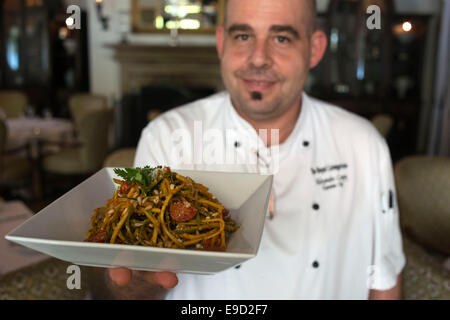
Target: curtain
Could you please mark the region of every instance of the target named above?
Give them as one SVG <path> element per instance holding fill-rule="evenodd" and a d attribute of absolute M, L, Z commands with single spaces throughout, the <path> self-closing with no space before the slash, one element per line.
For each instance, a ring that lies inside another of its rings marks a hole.
<path fill-rule="evenodd" d="M 428 154 L 435 156 L 450 156 L 450 39 L 449 35 L 450 29 L 450 0 L 443 0 L 443 5 L 440 35 L 440 41 L 438 55 L 435 88 L 434 105 L 432 115 L 430 130 L 430 136 Z"/>

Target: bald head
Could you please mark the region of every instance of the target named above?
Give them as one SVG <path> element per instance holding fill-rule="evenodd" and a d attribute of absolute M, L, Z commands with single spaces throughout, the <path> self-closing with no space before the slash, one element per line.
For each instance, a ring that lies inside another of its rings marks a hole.
<path fill-rule="evenodd" d="M 317 9 L 316 0 L 302 0 L 306 2 L 306 10 L 308 18 L 308 22 L 310 34 L 314 33 L 314 32 L 317 28 Z"/>
<path fill-rule="evenodd" d="M 303 2 L 305 11 L 303 14 L 304 15 L 307 26 L 307 28 L 309 35 L 313 34 L 317 27 L 317 9 L 316 0 L 297 0 Z M 244 0 L 225 0 L 226 5 L 223 24 L 226 25 L 227 21 L 228 2 L 229 3 L 233 1 L 246 1 Z M 273 0 L 276 1 L 283 1 L 281 0 Z"/>

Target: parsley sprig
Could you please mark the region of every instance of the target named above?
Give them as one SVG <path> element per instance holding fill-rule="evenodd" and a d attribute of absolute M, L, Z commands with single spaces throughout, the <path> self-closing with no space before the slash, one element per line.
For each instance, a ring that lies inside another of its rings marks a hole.
<path fill-rule="evenodd" d="M 131 184 L 138 184 L 144 187 L 148 187 L 153 184 L 158 174 L 160 167 L 151 168 L 150 166 L 146 166 L 143 168 L 123 168 L 125 169 L 115 168 L 113 173 L 115 173 L 127 182 Z"/>

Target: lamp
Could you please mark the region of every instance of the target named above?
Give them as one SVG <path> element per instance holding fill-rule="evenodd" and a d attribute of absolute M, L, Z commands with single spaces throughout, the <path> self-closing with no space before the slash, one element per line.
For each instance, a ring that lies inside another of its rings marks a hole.
<path fill-rule="evenodd" d="M 96 0 L 96 3 L 97 17 L 100 23 L 102 24 L 103 30 L 107 30 L 108 28 L 108 24 L 109 18 L 104 15 L 103 14 L 103 0 Z"/>

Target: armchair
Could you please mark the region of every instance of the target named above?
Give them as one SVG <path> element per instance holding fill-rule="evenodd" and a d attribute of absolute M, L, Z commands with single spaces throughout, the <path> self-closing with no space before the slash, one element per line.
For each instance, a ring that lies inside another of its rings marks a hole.
<path fill-rule="evenodd" d="M 371 119 L 372 124 L 375 126 L 380 133 L 386 139 L 388 136 L 392 128 L 394 120 L 393 119 L 390 115 L 384 114 L 378 114 Z"/>
<path fill-rule="evenodd" d="M 395 167 L 395 175 L 400 213 L 400 218 L 404 241 L 404 249 L 407 259 L 407 263 L 403 273 L 403 280 L 404 298 L 409 299 L 450 299 L 450 266 L 448 266 L 450 255 L 450 158 L 443 158 L 419 156 L 412 156 L 400 160 Z"/>
<path fill-rule="evenodd" d="M 65 148 L 61 152 L 46 156 L 43 160 L 42 164 L 44 171 L 51 173 L 62 174 L 67 175 L 88 174 L 92 173 L 101 168 L 108 151 L 108 130 L 112 120 L 112 110 L 107 108 L 91 111 L 87 111 L 81 116 L 76 124 L 76 128 L 78 133 L 79 145 Z"/>
<path fill-rule="evenodd" d="M 69 106 L 71 114 L 75 124 L 78 124 L 85 114 L 91 111 L 107 109 L 107 102 L 105 97 L 100 95 L 84 94 L 75 94 L 70 98 L 69 102 Z"/>
<path fill-rule="evenodd" d="M 104 162 L 104 167 L 133 167 L 136 150 L 136 148 L 124 148 L 115 151 L 108 155 L 108 156 Z"/>
<path fill-rule="evenodd" d="M 7 118 L 19 117 L 24 114 L 28 103 L 28 99 L 27 96 L 19 91 L 0 91 L 0 108 L 5 114 Z"/>
<path fill-rule="evenodd" d="M 0 119 L 0 186 L 5 187 L 13 187 L 21 185 L 23 181 L 30 176 L 31 172 L 31 165 L 28 159 L 24 157 L 14 156 L 19 151 L 23 151 L 23 147 L 16 150 L 10 150 L 6 151 L 4 150 L 6 142 L 7 136 L 7 127 L 4 121 Z"/>

